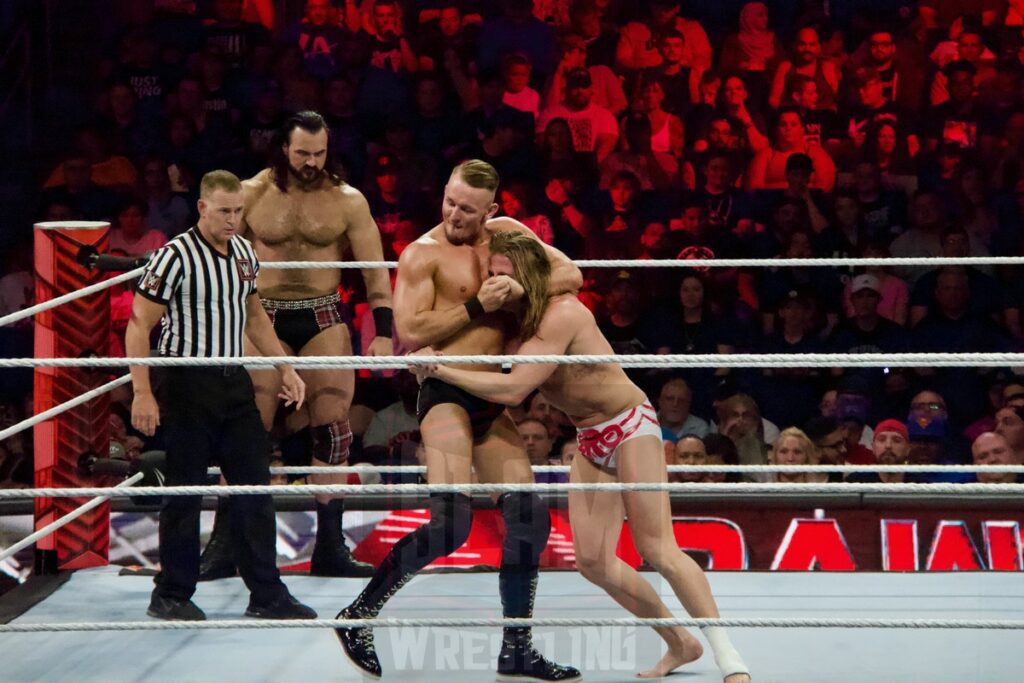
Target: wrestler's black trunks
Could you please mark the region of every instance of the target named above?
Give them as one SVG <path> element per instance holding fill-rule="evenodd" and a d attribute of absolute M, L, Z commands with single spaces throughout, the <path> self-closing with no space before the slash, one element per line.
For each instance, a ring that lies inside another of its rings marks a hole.
<path fill-rule="evenodd" d="M 463 408 L 469 416 L 474 440 L 482 438 L 490 428 L 493 423 L 505 410 L 504 406 L 486 401 L 467 392 L 460 388 L 442 381 L 436 378 L 427 378 L 421 384 L 417 401 L 417 417 L 421 424 L 431 408 L 441 404 L 454 404 Z"/>

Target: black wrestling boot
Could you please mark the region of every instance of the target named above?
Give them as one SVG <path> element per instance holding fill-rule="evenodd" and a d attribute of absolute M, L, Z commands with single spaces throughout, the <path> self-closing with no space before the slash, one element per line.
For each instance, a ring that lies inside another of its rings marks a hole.
<path fill-rule="evenodd" d="M 551 662 L 537 651 L 532 642 L 532 629 L 528 627 L 505 627 L 503 633 L 502 647 L 498 658 L 497 679 L 501 681 L 542 682 L 573 682 L 583 679 L 579 669 Z M 527 618 L 532 617 L 537 580 L 537 569 L 525 570 L 502 566 L 499 578 L 499 585 L 505 618 Z"/>
<path fill-rule="evenodd" d="M 219 499 L 215 517 L 214 526 L 209 540 L 200 557 L 199 581 L 209 581 L 237 576 L 237 570 L 234 564 L 229 514 L 230 497 L 224 496 Z"/>
<path fill-rule="evenodd" d="M 506 628 L 503 637 L 502 647 L 498 659 L 497 680 L 502 681 L 533 682 L 556 682 L 569 683 L 582 680 L 582 673 L 576 668 L 557 664 L 546 659 L 533 646 L 530 628 L 517 629 Z"/>
<path fill-rule="evenodd" d="M 315 543 L 311 561 L 310 574 L 315 576 L 334 577 L 365 578 L 373 576 L 375 568 L 370 564 L 356 560 L 347 545 L 342 532 L 342 517 L 344 509 L 344 500 L 335 498 L 326 504 L 317 502 L 317 527 Z"/>
<path fill-rule="evenodd" d="M 337 628 L 335 633 L 341 644 L 344 655 L 354 667 L 366 676 L 375 679 L 380 679 L 382 675 L 382 669 L 375 650 L 372 629 L 368 628 Z M 350 607 L 344 609 L 336 615 L 336 619 L 350 619 L 367 618 L 366 615 L 359 614 L 354 608 Z"/>
<path fill-rule="evenodd" d="M 462 545 L 469 536 L 472 522 L 472 506 L 469 496 L 454 494 L 432 494 L 430 502 L 431 516 L 430 521 L 400 539 L 382 561 L 363 590 L 352 603 L 337 615 L 337 619 L 367 619 L 376 617 L 389 599 L 421 570 L 435 559 L 449 554 Z M 358 669 L 369 677 L 380 678 L 382 670 L 374 646 L 372 629 L 364 627 L 334 629 L 347 659 Z"/>

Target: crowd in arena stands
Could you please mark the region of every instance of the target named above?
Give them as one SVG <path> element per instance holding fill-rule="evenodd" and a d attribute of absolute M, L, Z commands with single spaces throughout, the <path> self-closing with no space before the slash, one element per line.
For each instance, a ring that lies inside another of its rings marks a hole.
<path fill-rule="evenodd" d="M 194 223 L 198 178 L 217 167 L 248 177 L 263 169 L 274 132 L 290 112 L 317 109 L 330 123 L 330 157 L 368 200 L 389 260 L 438 221 L 442 188 L 452 166 L 467 158 L 485 159 L 501 173 L 500 208 L 573 258 L 773 258 L 1021 255 L 1024 208 L 1024 0 L 725 1 L 663 0 L 335 0 L 154 2 L 131 17 L 103 17 L 121 28 L 99 65 L 82 64 L 80 86 L 94 109 L 68 133 L 70 147 L 39 174 L 39 220 L 110 220 L 112 251 L 136 256 L 156 248 Z M 697 354 L 839 352 L 858 353 L 1015 351 L 1023 342 L 1021 267 L 830 268 L 588 269 L 582 295 L 617 353 Z M 1024 463 L 1024 379 L 1007 369 L 941 368 L 692 369 L 630 372 L 657 404 L 669 463 Z M 362 374 L 352 418 L 369 462 L 416 463 L 415 382 Z M 568 463 L 575 453 L 569 421 L 537 395 L 514 412 L 534 464 Z M 31 249 L 9 252 L 0 271 L 0 315 L 32 303 Z M 0 482 L 29 481 L 32 445 L 24 438 L 0 446 Z M 31 323 L 0 329 L 2 355 L 31 356 Z M 3 385 L 3 420 L 24 415 L 31 384 L 23 379 Z M 347 273 L 343 293 L 358 338 L 365 308 L 359 273 Z M 112 294 L 112 353 L 117 353 L 133 294 L 123 287 Z M 284 462 L 288 455 L 302 420 L 284 417 L 278 435 Z M 120 423 L 114 431 L 129 454 L 150 447 Z M 836 481 L 841 476 L 778 475 L 777 481 Z M 895 474 L 866 476 L 862 481 L 918 481 Z M 734 481 L 734 475 L 707 474 L 679 480 Z M 974 481 L 974 476 L 943 475 L 927 481 Z"/>

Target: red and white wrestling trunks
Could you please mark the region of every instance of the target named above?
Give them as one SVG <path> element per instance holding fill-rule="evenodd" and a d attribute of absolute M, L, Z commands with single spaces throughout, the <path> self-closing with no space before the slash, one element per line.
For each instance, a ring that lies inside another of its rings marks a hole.
<path fill-rule="evenodd" d="M 648 402 L 644 402 L 602 423 L 577 430 L 577 441 L 581 454 L 597 466 L 615 470 L 617 466 L 616 454 L 619 447 L 628 440 L 643 436 L 654 436 L 662 440 L 662 431 L 654 407 Z"/>

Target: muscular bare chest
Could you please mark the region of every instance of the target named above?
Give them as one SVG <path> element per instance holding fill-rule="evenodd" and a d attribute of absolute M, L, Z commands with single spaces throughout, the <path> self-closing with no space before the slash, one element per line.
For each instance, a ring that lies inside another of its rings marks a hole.
<path fill-rule="evenodd" d="M 487 247 L 472 247 L 464 246 L 443 248 L 436 273 L 435 289 L 438 299 L 446 302 L 459 303 L 464 302 L 476 295 L 483 281 L 488 277 L 487 267 Z"/>
<path fill-rule="evenodd" d="M 255 241 L 272 248 L 322 249 L 343 243 L 347 227 L 342 216 L 340 199 L 328 191 L 303 193 L 297 192 L 282 194 L 275 188 L 271 188 L 262 196 L 257 199 L 246 209 L 245 220 Z"/>

